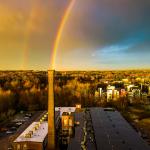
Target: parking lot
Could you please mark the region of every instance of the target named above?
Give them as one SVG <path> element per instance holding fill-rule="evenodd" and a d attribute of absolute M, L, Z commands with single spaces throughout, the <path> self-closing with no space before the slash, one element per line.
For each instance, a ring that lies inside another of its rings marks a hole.
<path fill-rule="evenodd" d="M 9 146 L 10 148 L 10 143 L 20 134 L 21 134 L 22 131 L 34 121 L 38 120 L 44 112 L 45 111 L 40 111 L 36 112 L 23 112 L 19 113 L 16 115 L 15 115 L 13 119 L 9 121 L 6 125 L 1 127 L 0 136 L 0 141 L 1 149 L 4 150 L 8 150 Z"/>

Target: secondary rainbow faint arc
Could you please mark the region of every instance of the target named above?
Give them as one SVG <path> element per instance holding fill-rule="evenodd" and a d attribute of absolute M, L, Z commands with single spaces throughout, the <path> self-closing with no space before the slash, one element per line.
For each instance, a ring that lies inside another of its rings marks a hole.
<path fill-rule="evenodd" d="M 50 69 L 55 69 L 55 62 L 58 49 L 62 34 L 66 23 L 69 17 L 71 11 L 74 5 L 76 0 L 71 0 L 64 14 L 64 16 L 63 16 L 59 27 L 58 30 L 55 41 L 54 42 L 53 50 L 52 53 L 52 57 L 50 61 Z"/>
<path fill-rule="evenodd" d="M 36 0 L 32 1 L 31 11 L 30 11 L 28 19 L 26 25 L 25 33 L 24 38 L 25 36 L 24 40 L 23 53 L 23 62 L 21 68 L 22 69 L 26 69 L 27 68 L 28 60 L 29 55 L 28 57 L 29 49 L 29 38 L 32 26 L 32 20 L 35 16 L 36 18 L 35 13 L 37 8 L 37 4 Z"/>

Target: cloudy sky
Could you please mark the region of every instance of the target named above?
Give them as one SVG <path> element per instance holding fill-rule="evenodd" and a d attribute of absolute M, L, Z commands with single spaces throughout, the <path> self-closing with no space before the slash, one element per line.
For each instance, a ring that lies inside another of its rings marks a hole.
<path fill-rule="evenodd" d="M 129 69 L 150 68 L 150 0 L 76 0 L 75 4 L 71 12 L 62 34 L 56 58 L 56 70 L 74 70 L 78 69 L 82 70 L 109 69 Z M 60 22 L 69 3 L 69 0 L 27 0 L 23 1 L 17 0 L 0 0 L 0 69 L 48 69 L 52 53 L 52 48 Z"/>

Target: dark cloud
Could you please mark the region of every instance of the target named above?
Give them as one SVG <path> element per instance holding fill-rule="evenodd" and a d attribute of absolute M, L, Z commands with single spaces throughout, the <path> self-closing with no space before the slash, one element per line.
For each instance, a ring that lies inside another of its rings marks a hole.
<path fill-rule="evenodd" d="M 150 12 L 150 2 L 147 0 L 142 1 L 140 0 L 135 1 L 127 0 L 93 0 L 95 1 L 88 0 L 84 0 L 80 1 L 77 1 L 68 24 L 68 26 L 66 34 L 66 38 L 68 37 L 70 41 L 76 41 L 74 44 L 70 45 L 69 49 L 72 49 L 81 45 L 84 49 L 85 43 L 88 43 L 86 48 L 89 47 L 95 49 L 95 47 L 99 47 L 99 46 L 112 44 L 120 41 L 134 36 L 136 37 L 137 32 L 142 31 L 144 32 L 145 36 L 150 36 L 149 34 L 150 30 L 149 25 L 150 27 L 150 18 L 149 20 Z M 68 45 L 66 39 L 66 45 L 65 45 L 63 40 L 63 43 L 64 47 Z"/>

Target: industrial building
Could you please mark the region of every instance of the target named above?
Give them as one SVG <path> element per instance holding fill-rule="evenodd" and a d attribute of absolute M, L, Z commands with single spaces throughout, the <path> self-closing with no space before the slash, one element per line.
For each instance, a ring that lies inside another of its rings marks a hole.
<path fill-rule="evenodd" d="M 88 111 L 92 120 L 89 122 L 90 119 L 86 119 L 87 124 L 90 124 L 90 129 L 87 125 L 86 128 L 86 132 L 87 132 L 86 136 L 90 134 L 93 132 L 94 137 L 90 136 L 86 138 L 85 145 L 85 149 L 96 150 L 146 150 L 150 150 L 150 147 L 139 135 L 132 127 L 121 115 L 119 112 L 114 110 L 115 109 L 107 108 L 89 108 Z M 85 115 L 86 111 L 81 113 L 75 113 L 75 121 L 79 121 L 80 125 L 76 127 L 75 128 L 75 134 L 74 138 L 71 138 L 70 142 L 68 145 L 68 150 L 74 150 L 81 149 L 84 137 L 84 130 L 83 130 Z"/>
<path fill-rule="evenodd" d="M 150 150 L 150 147 L 138 134 L 121 115 L 118 111 L 110 108 L 102 108 L 98 107 L 92 108 L 81 108 L 80 104 L 76 105 L 76 107 L 64 107 L 66 108 L 60 107 L 55 109 L 54 100 L 54 86 L 53 88 L 54 80 L 54 70 L 48 72 L 49 89 L 48 92 L 48 113 L 41 118 L 39 122 L 34 122 L 18 137 L 14 140 L 13 144 L 14 150 L 49 150 L 62 149 L 61 146 L 65 145 L 65 149 L 72 150 L 86 149 L 93 150 Z M 107 100 L 114 99 L 114 93 L 115 87 L 110 85 L 107 89 Z M 60 146 L 56 145 L 59 141 L 62 141 Z M 48 118 L 48 122 L 44 122 L 46 117 Z M 61 130 L 58 129 L 61 125 Z M 116 97 L 118 95 L 116 92 Z"/>
<path fill-rule="evenodd" d="M 132 127 L 122 116 L 119 112 L 113 109 L 109 108 L 99 108 L 101 107 L 94 108 L 90 108 L 82 109 L 82 111 L 76 111 L 75 107 L 61 107 L 57 108 L 56 107 L 55 120 L 56 131 L 60 128 L 60 122 L 61 126 L 60 132 L 56 132 L 57 137 L 60 136 L 62 144 L 65 144 L 66 150 L 75 150 L 84 148 L 92 150 L 146 150 L 150 150 L 150 147 L 140 136 Z M 13 144 L 14 150 L 47 150 L 48 134 L 48 122 L 43 119 L 43 122 L 40 118 L 40 122 L 34 122 L 18 137 L 14 140 Z M 62 149 L 60 145 L 58 147 L 58 144 L 56 149 Z M 57 135 L 57 134 L 61 133 L 61 135 Z M 61 112 L 57 110 L 61 110 Z"/>
<path fill-rule="evenodd" d="M 14 150 L 45 150 L 47 149 L 48 137 L 47 139 L 48 133 L 48 123 L 47 119 L 48 113 L 45 113 L 41 118 L 39 121 L 34 122 L 27 127 L 13 142 L 12 145 Z M 59 129 L 60 125 L 60 113 L 59 111 L 55 111 L 55 124 L 56 134 Z"/>
<path fill-rule="evenodd" d="M 46 122 L 38 123 L 40 122 L 33 122 L 17 139 L 13 142 L 13 146 L 14 150 L 28 150 L 26 149 L 41 150 L 46 149 L 47 144 L 47 140 L 46 136 L 47 138 L 48 128 L 48 123 Z"/>

